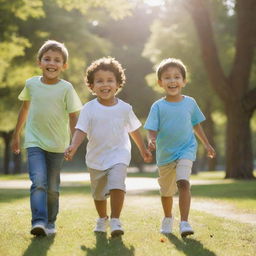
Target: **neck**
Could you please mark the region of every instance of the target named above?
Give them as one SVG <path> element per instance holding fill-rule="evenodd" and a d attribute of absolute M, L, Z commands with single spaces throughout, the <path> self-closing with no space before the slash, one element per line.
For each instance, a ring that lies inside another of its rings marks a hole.
<path fill-rule="evenodd" d="M 41 81 L 46 84 L 57 84 L 55 83 L 59 82 L 60 79 L 57 77 L 53 79 L 49 79 L 44 77 L 45 76 L 42 76 Z"/>
<path fill-rule="evenodd" d="M 104 99 L 97 97 L 98 102 L 103 105 L 107 106 L 111 106 L 116 105 L 118 100 L 117 99 L 116 97 L 109 99 Z"/>
<path fill-rule="evenodd" d="M 166 95 L 165 99 L 167 100 L 165 101 L 174 102 L 178 102 L 182 101 L 183 97 L 183 95 L 177 95 L 173 96 L 169 95 Z"/>

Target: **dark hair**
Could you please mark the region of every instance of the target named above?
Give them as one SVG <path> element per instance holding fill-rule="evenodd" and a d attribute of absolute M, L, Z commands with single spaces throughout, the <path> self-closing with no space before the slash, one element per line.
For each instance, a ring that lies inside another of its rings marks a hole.
<path fill-rule="evenodd" d="M 68 58 L 68 51 L 64 44 L 54 40 L 47 40 L 41 47 L 38 52 L 38 53 L 37 57 L 40 62 L 45 52 L 50 51 L 48 50 L 56 51 L 60 52 L 63 58 L 64 65 L 65 63 L 66 65 Z"/>
<path fill-rule="evenodd" d="M 163 60 L 162 60 L 160 64 L 158 66 L 156 72 L 158 80 L 161 80 L 161 76 L 164 71 L 165 71 L 170 67 L 175 67 L 179 69 L 182 75 L 184 81 L 186 79 L 186 75 L 187 71 L 186 67 L 181 60 L 173 58 L 168 58 Z"/>
<path fill-rule="evenodd" d="M 94 80 L 94 75 L 97 71 L 101 70 L 113 72 L 117 82 L 120 86 L 120 87 L 118 90 L 118 91 L 122 89 L 125 83 L 126 79 L 124 72 L 124 70 L 121 65 L 115 58 L 109 57 L 104 57 L 97 60 L 96 60 L 87 68 L 85 76 L 85 82 L 86 84 L 89 88 L 90 90 L 90 85 L 93 84 Z"/>

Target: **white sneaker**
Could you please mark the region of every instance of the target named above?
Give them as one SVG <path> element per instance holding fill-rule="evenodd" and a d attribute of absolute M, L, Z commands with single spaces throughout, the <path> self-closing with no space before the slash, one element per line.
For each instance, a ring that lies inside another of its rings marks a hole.
<path fill-rule="evenodd" d="M 54 224 L 48 224 L 47 227 L 47 235 L 49 236 L 57 234 L 55 233 L 57 232 Z"/>
<path fill-rule="evenodd" d="M 98 218 L 96 224 L 96 228 L 95 226 L 94 232 L 104 232 L 105 234 L 108 224 L 108 217 L 103 217 L 105 218 Z"/>
<path fill-rule="evenodd" d="M 47 236 L 47 230 L 43 224 L 37 224 L 33 225 L 30 232 L 32 235 L 39 236 Z"/>
<path fill-rule="evenodd" d="M 180 232 L 182 237 L 186 237 L 186 236 L 194 234 L 194 232 L 192 228 L 188 222 L 186 221 L 181 221 L 180 224 Z"/>
<path fill-rule="evenodd" d="M 111 218 L 110 221 L 111 236 L 113 237 L 123 235 L 124 233 L 124 231 L 121 225 L 121 223 L 119 219 L 117 218 Z"/>
<path fill-rule="evenodd" d="M 161 224 L 160 232 L 164 234 L 168 234 L 172 233 L 173 219 L 172 217 L 164 217 Z"/>

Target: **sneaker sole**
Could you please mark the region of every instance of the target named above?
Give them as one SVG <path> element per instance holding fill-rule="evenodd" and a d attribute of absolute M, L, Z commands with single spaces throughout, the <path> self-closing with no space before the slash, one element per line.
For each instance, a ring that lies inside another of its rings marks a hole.
<path fill-rule="evenodd" d="M 192 231 L 188 231 L 181 233 L 181 237 L 184 238 L 190 235 L 193 235 L 195 233 Z"/>
<path fill-rule="evenodd" d="M 46 232 L 43 228 L 39 227 L 36 227 L 32 229 L 30 233 L 33 235 L 38 236 L 47 236 Z"/>
<path fill-rule="evenodd" d="M 122 230 L 115 230 L 111 232 L 111 236 L 114 237 L 120 236 L 124 234 L 124 231 Z"/>
<path fill-rule="evenodd" d="M 94 230 L 94 233 L 106 233 L 106 231 L 102 231 Z"/>

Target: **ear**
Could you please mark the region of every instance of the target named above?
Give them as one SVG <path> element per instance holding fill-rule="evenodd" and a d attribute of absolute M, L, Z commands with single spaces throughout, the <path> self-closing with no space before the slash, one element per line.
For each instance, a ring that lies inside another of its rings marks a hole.
<path fill-rule="evenodd" d="M 41 61 L 37 60 L 37 64 L 39 67 L 40 69 L 41 67 Z"/>
<path fill-rule="evenodd" d="M 62 69 L 65 70 L 68 68 L 68 64 L 67 63 L 63 64 L 63 65 Z"/>
<path fill-rule="evenodd" d="M 93 91 L 94 84 L 93 86 L 93 84 L 89 84 L 88 87 Z"/>
<path fill-rule="evenodd" d="M 162 87 L 162 82 L 163 81 L 159 80 L 157 82 L 160 87 Z"/>
<path fill-rule="evenodd" d="M 183 86 L 181 87 L 185 87 L 187 83 L 187 80 L 185 78 L 183 81 Z"/>
<path fill-rule="evenodd" d="M 121 87 L 119 83 L 117 83 L 117 87 L 116 91 L 118 91 L 120 88 Z"/>

